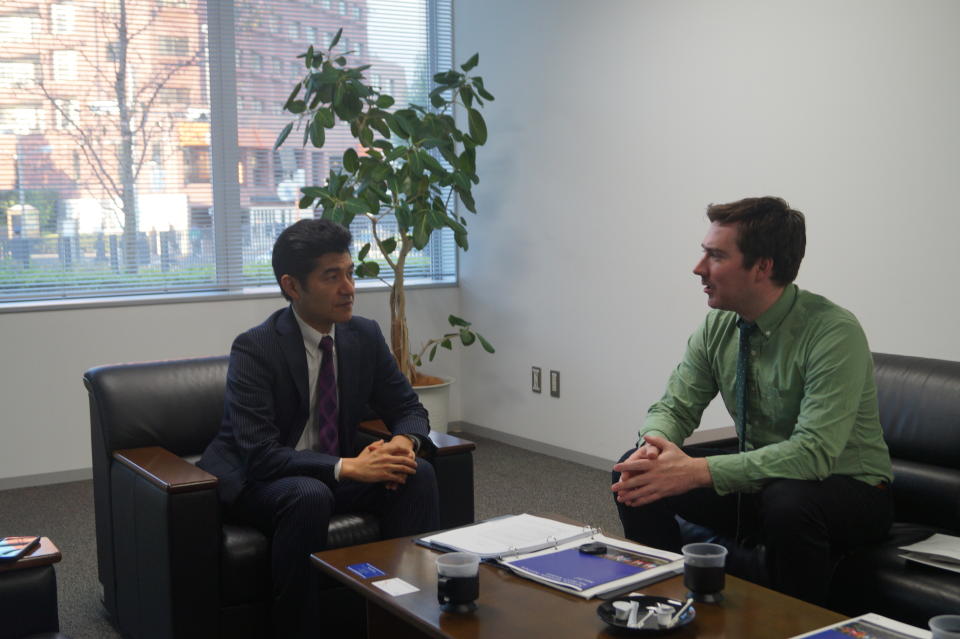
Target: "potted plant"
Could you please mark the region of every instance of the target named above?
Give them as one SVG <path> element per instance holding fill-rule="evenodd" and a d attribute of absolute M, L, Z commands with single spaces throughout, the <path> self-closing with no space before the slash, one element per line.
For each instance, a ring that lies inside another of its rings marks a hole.
<path fill-rule="evenodd" d="M 273 150 L 281 146 L 295 128 L 302 129 L 304 143 L 322 149 L 326 140 L 326 131 L 343 122 L 357 143 L 344 151 L 341 167 L 331 170 L 326 184 L 303 187 L 299 207 L 322 210 L 322 217 L 347 226 L 360 214 L 370 220 L 373 242 L 365 244 L 358 254 L 357 277 L 380 277 L 380 264 L 371 257 L 378 255 L 393 273 L 392 279 L 381 278 L 390 288 L 390 346 L 401 370 L 415 386 L 435 384 L 440 380 L 417 371 L 425 356 L 432 361 L 439 348 L 451 349 L 456 340 L 466 347 L 478 341 L 484 350 L 493 354 L 495 348 L 464 319 L 449 314 L 450 332 L 427 341 L 418 353 L 411 352 L 406 314 L 405 269 L 411 251 L 426 248 L 433 234 L 450 227 L 457 247 L 468 250 L 467 219 L 458 212 L 454 197 L 471 213 L 476 213 L 471 187 L 480 181 L 476 174 L 476 149 L 487 141 L 487 128 L 479 109 L 495 97 L 487 91 L 481 77 L 468 75 L 480 58 L 475 54 L 458 69 L 434 74 L 435 87 L 429 94 L 431 107 L 413 104 L 396 109 L 394 97 L 365 83 L 364 72 L 371 65 L 349 66 L 347 56 L 333 52 L 343 33 L 340 29 L 325 52 L 311 47 L 297 58 L 303 58 L 306 74 L 291 92 L 283 108 L 296 116 L 279 134 Z M 467 131 L 461 130 L 451 112 L 455 104 L 466 110 Z M 384 232 L 382 222 L 387 218 L 395 219 L 397 232 Z"/>

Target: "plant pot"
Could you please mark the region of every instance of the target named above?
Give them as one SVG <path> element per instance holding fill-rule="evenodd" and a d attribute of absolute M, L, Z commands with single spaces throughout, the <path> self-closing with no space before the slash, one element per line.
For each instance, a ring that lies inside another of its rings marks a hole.
<path fill-rule="evenodd" d="M 415 385 L 414 389 L 424 407 L 428 410 L 431 429 L 438 432 L 446 433 L 449 420 L 449 397 L 451 384 L 455 382 L 455 378 L 442 378 L 443 382 L 423 386 Z"/>

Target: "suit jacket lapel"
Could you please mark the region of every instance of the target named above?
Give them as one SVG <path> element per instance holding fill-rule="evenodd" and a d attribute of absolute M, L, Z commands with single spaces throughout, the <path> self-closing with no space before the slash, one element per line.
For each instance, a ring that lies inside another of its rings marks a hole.
<path fill-rule="evenodd" d="M 309 415 L 309 405 L 308 372 L 303 339 L 302 335 L 293 313 L 292 308 L 288 307 L 278 318 L 276 326 L 282 351 L 299 396 L 300 412 L 305 416 Z M 298 424 L 297 440 L 299 439 L 302 429 L 302 424 Z"/>

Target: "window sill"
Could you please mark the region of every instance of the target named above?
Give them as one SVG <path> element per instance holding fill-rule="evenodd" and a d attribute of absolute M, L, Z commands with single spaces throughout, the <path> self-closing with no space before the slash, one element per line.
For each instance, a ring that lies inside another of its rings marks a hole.
<path fill-rule="evenodd" d="M 212 291 L 181 293 L 108 296 L 84 298 L 68 298 L 0 303 L 0 314 L 71 310 L 187 303 L 232 301 L 258 299 L 281 298 L 280 292 L 274 284 L 269 286 L 251 287 L 229 291 Z M 438 281 L 425 278 L 407 278 L 405 289 L 447 288 L 458 287 L 458 282 L 453 278 Z M 362 293 L 388 290 L 388 286 L 382 282 L 371 280 L 357 280 L 357 293 Z"/>

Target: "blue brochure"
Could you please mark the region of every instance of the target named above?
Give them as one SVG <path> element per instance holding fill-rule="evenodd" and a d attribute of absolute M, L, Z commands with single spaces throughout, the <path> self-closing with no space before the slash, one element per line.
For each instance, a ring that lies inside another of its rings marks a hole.
<path fill-rule="evenodd" d="M 606 551 L 599 554 L 590 554 L 579 550 L 580 543 L 562 545 L 556 549 L 542 551 L 500 562 L 513 572 L 540 582 L 587 598 L 630 584 L 648 583 L 676 574 L 683 569 L 679 555 L 624 542 L 613 545 L 616 540 L 597 535 L 594 539 L 605 543 Z"/>

